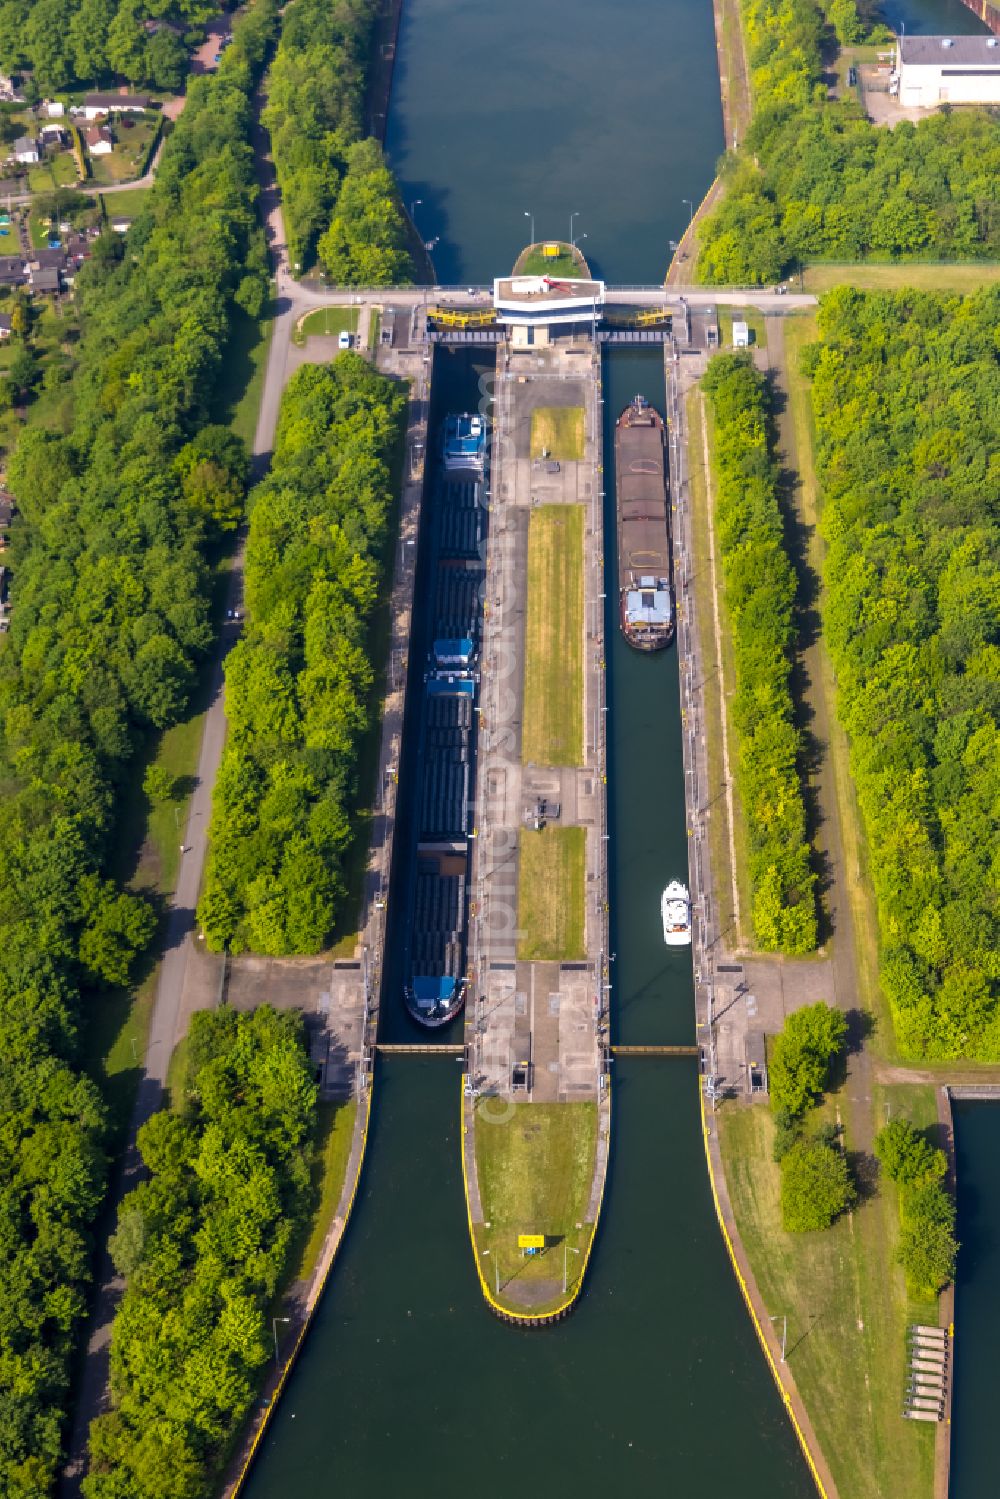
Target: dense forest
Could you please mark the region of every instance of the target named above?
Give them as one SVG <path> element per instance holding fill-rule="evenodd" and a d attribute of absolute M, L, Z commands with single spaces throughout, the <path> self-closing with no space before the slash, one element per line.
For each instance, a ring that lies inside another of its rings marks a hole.
<path fill-rule="evenodd" d="M 271 1356 L 270 1309 L 285 1270 L 291 1244 L 311 1202 L 309 1163 L 318 1097 L 305 1047 L 302 1017 L 262 1007 L 249 1015 L 229 1009 L 196 1012 L 191 1021 L 179 1107 L 156 1114 L 139 1130 L 138 1145 L 149 1176 L 124 1199 L 110 1248 L 126 1288 L 114 1322 L 111 1353 L 112 1408 L 91 1423 L 90 1470 L 82 1491 L 92 1499 L 209 1499 L 229 1442 L 254 1399 L 261 1370 Z"/>
<path fill-rule="evenodd" d="M 1000 562 L 1000 430 L 999 291 L 992 289 L 969 299 L 914 293 L 867 295 L 842 288 L 824 299 L 819 316 L 820 342 L 807 351 L 824 503 L 822 525 L 828 546 L 824 630 L 837 674 L 838 712 L 850 738 L 853 775 L 866 832 L 882 947 L 881 982 L 892 1008 L 900 1051 L 909 1056 L 1000 1060 L 1000 866 L 997 855 L 1000 820 Z"/>
<path fill-rule="evenodd" d="M 229 736 L 214 796 L 210 852 L 199 916 L 209 947 L 277 954 L 318 952 L 328 940 L 345 892 L 343 861 L 352 837 L 359 747 L 371 720 L 374 673 L 370 653 L 372 622 L 380 592 L 394 496 L 391 466 L 400 439 L 406 399 L 402 388 L 378 374 L 358 355 L 343 354 L 327 367 L 305 366 L 294 375 L 284 394 L 271 471 L 252 496 L 246 564 L 247 631 L 228 658 L 226 671 Z"/>
<path fill-rule="evenodd" d="M 773 455 L 766 383 L 748 357 L 722 354 L 711 361 L 702 385 L 711 403 L 715 473 L 715 519 L 735 666 L 736 686 L 730 709 L 736 746 L 735 769 L 746 831 L 755 946 L 761 949 L 801 954 L 815 949 L 817 939 L 815 887 L 800 779 L 801 738 L 795 725 L 790 680 L 794 637 L 795 577 L 784 548 L 782 520 L 777 499 L 777 466 Z"/>
<path fill-rule="evenodd" d="M 0 651 L 0 1124 L 3 1135 L 0 1346 L 0 1491 L 9 1499 L 38 1499 L 50 1489 L 58 1460 L 73 1337 L 84 1307 L 90 1250 L 88 1231 L 103 1189 L 103 1114 L 98 1093 L 79 1068 L 78 1032 L 105 983 L 122 984 L 154 924 L 146 903 L 118 891 L 104 874 L 114 844 L 116 804 L 136 746 L 183 713 L 199 658 L 211 642 L 205 548 L 232 518 L 233 454 L 229 434 L 204 433 L 235 303 L 259 305 L 266 291 L 264 243 L 255 213 L 250 96 L 277 18 L 273 0 L 257 0 L 216 76 L 196 81 L 162 159 L 158 180 L 126 243 L 109 233 L 77 280 L 83 327 L 74 382 L 75 406 L 68 431 L 26 430 L 7 476 L 21 508 L 9 555 L 15 580 L 12 625 Z"/>
<path fill-rule="evenodd" d="M 0 69 L 7 74 L 30 70 L 32 92 L 41 95 L 122 78 L 133 84 L 172 90 L 178 89 L 187 71 L 190 47 L 200 39 L 205 21 L 219 12 L 212 0 L 99 0 L 2 0 L 0 7 Z"/>
<path fill-rule="evenodd" d="M 726 190 L 720 205 L 700 229 L 699 278 L 712 283 L 758 284 L 772 282 L 808 260 L 1000 258 L 1000 115 L 984 109 L 942 110 L 915 125 L 905 120 L 891 130 L 871 125 L 854 95 L 839 101 L 827 98 L 823 64 L 833 42 L 820 0 L 740 0 L 755 110 L 745 139 L 721 161 Z M 848 0 L 827 11 L 841 35 L 849 32 Z"/>
<path fill-rule="evenodd" d="M 318 255 L 329 275 L 340 284 L 375 285 L 400 284 L 411 279 L 412 269 L 406 246 L 406 223 L 393 177 L 385 166 L 377 140 L 362 140 L 365 75 L 372 54 L 376 0 L 298 0 L 285 14 L 280 42 L 269 74 L 267 107 L 264 113 L 282 195 L 284 219 L 291 263 L 306 270 Z"/>

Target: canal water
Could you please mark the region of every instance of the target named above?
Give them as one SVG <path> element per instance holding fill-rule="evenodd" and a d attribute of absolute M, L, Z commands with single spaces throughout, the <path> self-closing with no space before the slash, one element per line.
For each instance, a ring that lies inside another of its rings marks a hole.
<path fill-rule="evenodd" d="M 699 1127 L 696 1066 L 688 1061 L 618 1063 L 615 1067 L 613 1152 L 602 1221 L 584 1294 L 572 1317 L 553 1329 L 526 1334 L 499 1324 L 482 1302 L 468 1239 L 460 1165 L 460 1068 L 450 1058 L 380 1060 L 365 1175 L 337 1268 L 250 1479 L 248 1499 L 400 1492 L 444 1498 L 518 1490 L 597 1497 L 614 1485 L 636 1496 L 733 1490 L 749 1499 L 806 1499 L 813 1489 L 740 1300 L 714 1217 Z M 627 8 L 602 0 L 512 0 L 498 9 L 449 0 L 405 0 L 389 125 L 388 152 L 425 238 L 441 237 L 434 258 L 442 282 L 484 281 L 508 269 L 534 223 L 536 237 L 569 234 L 569 213 L 595 271 L 617 282 L 661 280 L 674 237 L 712 178 L 723 135 L 709 0 L 637 0 Z M 610 806 L 614 1031 L 620 1041 L 689 1041 L 694 1031 L 690 956 L 664 950 L 657 905 L 664 882 L 687 871 L 676 652 L 640 659 L 618 639 L 614 601 L 613 422 L 637 390 L 664 409 L 663 365 L 659 352 L 627 352 L 605 361 Z M 468 355 L 438 356 L 435 408 L 476 408 L 483 363 Z M 416 1039 L 393 995 L 398 992 L 399 947 L 389 951 L 384 1039 Z M 409 817 L 404 754 L 401 838 Z"/>
<path fill-rule="evenodd" d="M 1000 1298 L 996 1292 L 1000 1278 L 1000 1104 L 958 1101 L 954 1106 L 958 1199 L 957 1235 L 961 1245 L 958 1262 L 950 1499 L 979 1499 L 1000 1489 L 996 1440 L 996 1357 L 1000 1342 Z"/>

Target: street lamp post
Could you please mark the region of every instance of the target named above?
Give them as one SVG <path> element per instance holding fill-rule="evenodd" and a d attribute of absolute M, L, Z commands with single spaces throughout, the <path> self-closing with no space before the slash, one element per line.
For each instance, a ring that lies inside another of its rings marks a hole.
<path fill-rule="evenodd" d="M 572 1252 L 577 1255 L 581 1253 L 580 1249 L 576 1247 L 568 1246 L 564 1240 L 564 1263 L 563 1286 L 563 1295 L 567 1295 L 568 1281 L 568 1252 Z"/>
<path fill-rule="evenodd" d="M 272 1317 L 272 1323 L 274 1346 L 274 1356 L 276 1365 L 279 1359 L 277 1327 L 278 1322 L 285 1324 L 289 1323 L 291 1319 L 286 1316 L 284 1317 Z"/>
<path fill-rule="evenodd" d="M 409 211 L 409 215 L 415 228 L 415 212 L 418 207 L 422 206 L 422 199 L 416 199 L 411 202 Z"/>
<path fill-rule="evenodd" d="M 783 1365 L 786 1361 L 787 1329 L 787 1314 L 781 1314 L 781 1318 L 783 1325 L 780 1361 Z M 778 1314 L 769 1317 L 773 1324 L 779 1319 Z"/>
<path fill-rule="evenodd" d="M 570 214 L 570 239 L 571 247 L 575 248 L 575 242 L 573 228 L 575 218 L 579 216 L 579 211 L 575 211 Z"/>
<path fill-rule="evenodd" d="M 533 212 L 529 211 L 524 211 L 524 216 L 530 219 L 530 244 L 534 246 L 535 240 L 534 218 Z"/>
<path fill-rule="evenodd" d="M 683 199 L 681 200 L 684 205 L 689 207 L 689 231 L 693 223 L 693 200 Z"/>

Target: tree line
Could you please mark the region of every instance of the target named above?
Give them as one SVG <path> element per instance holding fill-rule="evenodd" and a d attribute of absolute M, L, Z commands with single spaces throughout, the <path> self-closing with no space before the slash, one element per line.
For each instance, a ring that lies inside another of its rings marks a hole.
<path fill-rule="evenodd" d="M 730 712 L 736 747 L 735 769 L 747 836 L 754 939 L 760 949 L 802 954 L 816 948 L 817 936 L 815 884 L 800 777 L 801 737 L 795 723 L 790 681 L 795 637 L 795 577 L 784 546 L 766 383 L 749 358 L 739 355 L 717 355 L 710 363 L 702 384 L 711 404 L 716 527 L 737 682 Z"/>
<path fill-rule="evenodd" d="M 727 187 L 720 205 L 701 227 L 698 277 L 710 283 L 762 284 L 772 282 L 808 260 L 996 259 L 1000 254 L 1000 116 L 988 109 L 941 110 L 916 124 L 904 120 L 891 129 L 871 125 L 856 97 L 828 98 L 822 73 L 835 45 L 828 26 L 831 20 L 841 38 L 852 39 L 852 0 L 837 0 L 825 9 L 817 0 L 740 0 L 754 104 L 753 118 L 744 141 L 719 164 Z"/>
<path fill-rule="evenodd" d="M 305 366 L 295 374 L 284 394 L 271 471 L 252 495 L 246 571 L 247 630 L 228 658 L 226 670 L 229 737 L 215 789 L 208 866 L 198 914 L 209 947 L 278 954 L 319 952 L 328 940 L 346 894 L 344 859 L 356 833 L 359 747 L 376 714 L 371 643 L 373 618 L 380 599 L 395 492 L 391 464 L 401 438 L 406 394 L 357 355 L 343 354 L 328 366 Z"/>
<path fill-rule="evenodd" d="M 179 89 L 187 71 L 191 49 L 203 39 L 205 22 L 219 11 L 210 0 L 89 0 L 2 0 L 0 7 L 0 67 L 7 74 L 30 70 L 28 97 L 65 91 L 71 88 L 123 78 L 132 84 L 173 91 Z"/>
<path fill-rule="evenodd" d="M 864 294 L 841 288 L 824 298 L 818 318 L 821 341 L 807 350 L 826 541 L 824 631 L 836 672 L 839 716 L 849 736 L 852 770 L 865 829 L 881 945 L 880 978 L 892 1009 L 899 1049 L 907 1057 L 1000 1059 L 1000 929 L 997 918 L 1000 878 L 996 855 L 1000 809 L 1000 542 L 996 501 L 1000 456 L 1000 375 L 996 345 L 1000 292 L 993 288 L 966 299 L 913 292 Z"/>
<path fill-rule="evenodd" d="M 402 284 L 412 279 L 406 222 L 394 180 L 384 162 L 378 141 L 363 137 L 363 104 L 367 71 L 372 59 L 377 0 L 298 0 L 285 14 L 280 42 L 268 77 L 268 100 L 263 119 L 270 133 L 291 263 L 306 270 L 317 257 L 328 274 L 339 284 L 376 285 Z"/>
<path fill-rule="evenodd" d="M 72 1350 L 90 1272 L 90 1228 L 104 1189 L 105 1116 L 98 1090 L 81 1069 L 80 1035 L 101 1003 L 104 986 L 123 984 L 155 924 L 148 904 L 119 890 L 105 874 L 116 844 L 116 810 L 138 746 L 183 714 L 198 664 L 212 640 L 206 553 L 238 508 L 246 456 L 208 422 L 234 307 L 258 301 L 266 292 L 264 243 L 255 213 L 250 97 L 276 23 L 275 0 L 257 0 L 215 77 L 197 80 L 163 155 L 161 171 L 125 246 L 115 234 L 101 240 L 77 284 L 82 326 L 68 427 L 25 431 L 7 473 L 21 513 L 12 533 L 13 607 L 11 630 L 0 646 L 0 1036 L 3 1234 L 0 1240 L 0 1392 L 0 1491 L 14 1499 L 36 1499 L 50 1490 L 59 1460 Z"/>
<path fill-rule="evenodd" d="M 249 1014 L 226 1008 L 195 1013 L 190 1026 L 184 1081 L 177 1107 L 155 1114 L 139 1131 L 138 1146 L 149 1176 L 123 1200 L 109 1248 L 126 1287 L 113 1324 L 111 1348 L 111 1408 L 90 1425 L 90 1468 L 82 1486 L 88 1499 L 209 1499 L 230 1444 L 253 1401 L 272 1348 L 271 1307 L 282 1286 L 292 1244 L 312 1204 L 310 1172 L 317 1094 L 306 1049 L 302 1016 L 262 1007 Z"/>
<path fill-rule="evenodd" d="M 885 1173 L 896 1185 L 901 1224 L 901 1235 L 898 1258 L 906 1277 L 908 1295 L 930 1302 L 953 1279 L 959 1245 L 954 1234 L 956 1214 L 955 1203 L 945 1184 L 947 1161 L 943 1151 L 931 1145 L 925 1134 L 903 1118 L 887 1122 L 875 1139 L 875 1152 Z"/>
<path fill-rule="evenodd" d="M 811 1131 L 806 1131 L 806 1117 L 821 1101 L 835 1061 L 843 1055 L 848 1027 L 844 1014 L 821 1001 L 788 1014 L 780 1034 L 769 1044 L 768 1081 L 771 1108 L 775 1118 L 774 1158 L 780 1165 L 781 1183 L 780 1198 L 783 1227 L 790 1232 L 818 1231 L 830 1227 L 837 1217 L 853 1205 L 857 1195 L 837 1126 L 828 1122 Z"/>

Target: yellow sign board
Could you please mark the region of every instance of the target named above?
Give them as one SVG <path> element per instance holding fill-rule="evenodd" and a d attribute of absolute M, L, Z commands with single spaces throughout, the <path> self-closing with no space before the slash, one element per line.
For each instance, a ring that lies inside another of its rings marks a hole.
<path fill-rule="evenodd" d="M 558 258 L 561 252 L 561 246 L 557 243 L 547 243 L 543 245 L 542 252 L 543 256 L 549 258 Z"/>
<path fill-rule="evenodd" d="M 518 1247 L 524 1249 L 540 1249 L 545 1247 L 545 1236 L 542 1234 L 520 1234 L 518 1237 Z"/>

